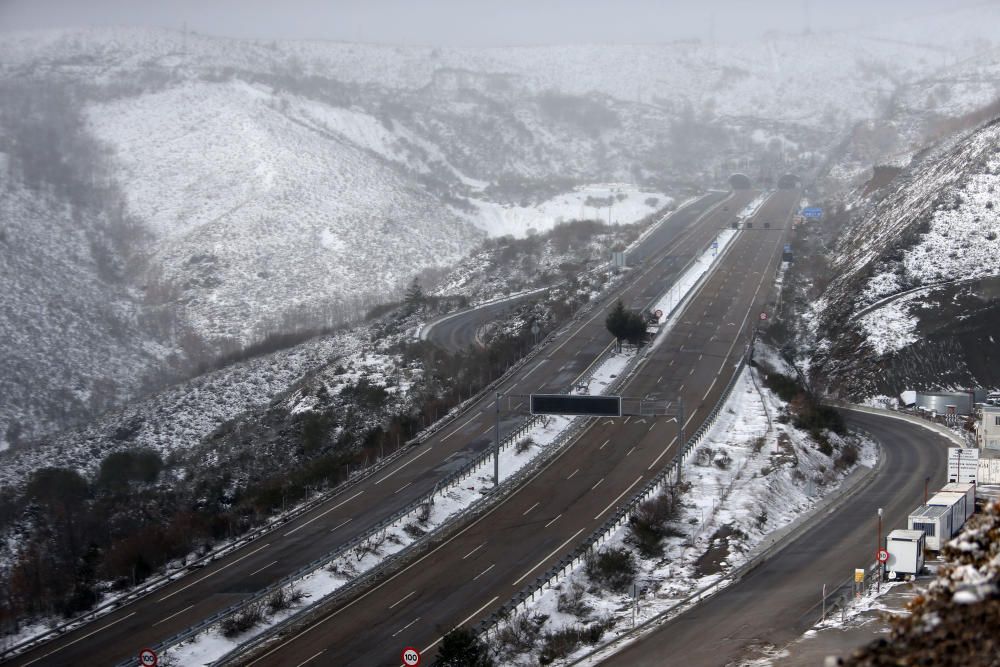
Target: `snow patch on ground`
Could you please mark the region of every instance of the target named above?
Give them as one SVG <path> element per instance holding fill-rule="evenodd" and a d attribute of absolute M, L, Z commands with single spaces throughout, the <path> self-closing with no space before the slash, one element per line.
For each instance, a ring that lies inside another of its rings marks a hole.
<path fill-rule="evenodd" d="M 618 530 L 602 548 L 621 547 L 631 551 L 638 565 L 637 585 L 640 592 L 636 624 L 672 608 L 694 592 L 714 584 L 727 585 L 726 574 L 747 561 L 749 553 L 770 534 L 814 506 L 825 491 L 834 487 L 845 474 L 832 471 L 830 458 L 820 453 L 807 434 L 787 424 L 769 423 L 769 417 L 784 411 L 784 404 L 768 390 L 758 392 L 751 378 L 751 369 L 744 369 L 718 420 L 697 452 L 683 467 L 683 479 L 691 486 L 683 496 L 682 517 L 673 524 L 681 534 L 665 540 L 662 558 L 642 559 L 631 542 L 627 527 Z M 612 625 L 608 632 L 617 636 L 633 626 L 633 599 L 629 593 L 614 593 L 594 585 L 582 564 L 562 582 L 541 594 L 524 612 L 548 617 L 541 630 L 545 633 L 607 619 Z M 534 665 L 539 657 L 537 649 L 526 654 L 506 654 L 505 664 Z M 589 611 L 582 616 L 564 611 L 566 597 L 578 596 Z M 873 462 L 876 456 L 873 443 L 863 443 L 859 458 L 862 463 Z M 721 552 L 713 567 L 697 561 L 712 547 Z M 565 658 L 568 663 L 592 649 L 584 645 Z M 842 444 L 836 436 L 831 436 L 838 446 Z"/>
<path fill-rule="evenodd" d="M 878 355 L 883 355 L 903 348 L 916 342 L 919 337 L 917 332 L 918 318 L 909 313 L 909 300 L 902 299 L 892 302 L 867 314 L 858 321 Z"/>
<path fill-rule="evenodd" d="M 532 206 L 502 204 L 481 200 L 472 201 L 478 211 L 466 215 L 468 220 L 492 236 L 511 235 L 517 237 L 524 237 L 534 233 L 544 232 L 561 223 L 572 220 L 595 219 L 616 224 L 631 224 L 672 203 L 673 199 L 663 193 L 643 190 L 629 184 L 597 184 L 580 187 Z"/>

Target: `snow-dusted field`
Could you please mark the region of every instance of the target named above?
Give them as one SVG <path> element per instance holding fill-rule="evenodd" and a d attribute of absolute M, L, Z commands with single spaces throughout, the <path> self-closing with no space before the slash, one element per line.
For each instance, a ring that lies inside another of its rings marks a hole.
<path fill-rule="evenodd" d="M 594 219 L 615 224 L 631 224 L 668 205 L 674 200 L 661 192 L 644 191 L 630 184 L 596 184 L 581 187 L 542 202 L 534 206 L 507 205 L 486 201 L 472 200 L 477 209 L 476 213 L 468 215 L 468 219 L 492 236 L 509 235 L 523 237 L 533 233 L 547 231 L 558 224 L 572 220 Z"/>

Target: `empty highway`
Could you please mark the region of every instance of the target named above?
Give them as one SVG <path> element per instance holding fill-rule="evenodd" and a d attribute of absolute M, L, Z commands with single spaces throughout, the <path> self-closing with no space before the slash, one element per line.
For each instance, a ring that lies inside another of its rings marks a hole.
<path fill-rule="evenodd" d="M 589 429 L 499 505 L 424 556 L 352 600 L 338 602 L 313 624 L 290 630 L 260 652 L 238 664 L 297 666 L 302 665 L 399 665 L 400 649 L 411 644 L 423 650 L 429 661 L 442 635 L 453 627 L 485 617 L 570 550 L 635 490 L 671 461 L 677 446 L 676 419 L 634 417 L 592 420 Z M 678 323 L 655 348 L 622 393 L 627 396 L 657 396 L 672 401 L 681 395 L 688 410 L 686 426 L 690 433 L 706 417 L 730 379 L 751 336 L 758 312 L 768 304 L 791 212 L 797 206 L 799 191 L 779 191 L 758 211 L 753 228 L 735 238 L 725 258 L 686 307 Z M 670 282 L 658 282 L 656 290 L 663 293 Z M 771 222 L 771 229 L 763 229 L 763 222 Z"/>
<path fill-rule="evenodd" d="M 437 480 L 457 469 L 490 445 L 492 440 L 493 396 L 487 396 L 419 446 L 413 448 L 378 474 L 352 486 L 329 501 L 220 560 L 102 618 L 9 661 L 14 665 L 112 664 L 173 635 L 317 559 L 430 491 Z M 691 258 L 704 249 L 733 216 L 753 198 L 754 192 L 740 190 L 727 199 L 725 194 L 714 193 L 672 214 L 642 245 L 647 260 L 630 274 L 630 278 L 582 321 L 572 322 L 537 358 L 520 369 L 500 387 L 500 391 L 515 394 L 565 391 L 608 345 L 610 338 L 604 326 L 605 311 L 620 293 L 627 303 L 652 299 L 666 283 L 674 279 Z M 504 429 L 512 429 L 521 418 L 512 416 L 504 422 Z"/>

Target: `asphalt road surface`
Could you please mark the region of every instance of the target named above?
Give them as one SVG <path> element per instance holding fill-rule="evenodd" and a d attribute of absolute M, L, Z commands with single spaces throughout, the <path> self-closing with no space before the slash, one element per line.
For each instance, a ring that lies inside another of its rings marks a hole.
<path fill-rule="evenodd" d="M 453 354 L 463 351 L 476 342 L 476 335 L 482 325 L 498 320 L 507 313 L 523 303 L 543 298 L 545 292 L 539 291 L 532 292 L 494 303 L 486 304 L 442 317 L 426 325 L 421 333 L 421 338 L 435 344 Z"/>
<path fill-rule="evenodd" d="M 138 650 L 166 639 L 314 561 L 430 491 L 440 478 L 459 468 L 490 445 L 493 439 L 494 398 L 487 396 L 446 427 L 381 472 L 353 486 L 324 504 L 218 561 L 108 615 L 9 661 L 12 665 L 108 665 L 138 654 Z M 659 252 L 651 253 L 634 271 L 621 293 L 627 304 L 652 299 L 679 274 L 690 259 L 702 251 L 733 216 L 753 198 L 755 192 L 737 192 L 721 206 L 725 194 L 714 194 L 676 212 L 664 225 L 667 230 L 650 236 L 649 244 L 661 244 Z M 531 362 L 525 365 L 498 389 L 506 394 L 521 394 L 566 391 L 611 342 L 604 323 L 606 309 L 614 304 L 615 293 L 583 321 L 572 323 Z M 511 399 L 502 424 L 502 432 L 511 430 L 521 423 L 523 406 Z"/>
<path fill-rule="evenodd" d="M 884 508 L 883 535 L 896 528 L 905 528 L 908 513 L 922 503 L 925 477 L 931 477 L 931 488 L 939 488 L 945 481 L 948 440 L 932 431 L 898 419 L 845 411 L 850 426 L 863 428 L 879 441 L 886 460 L 874 480 L 833 511 L 820 519 L 774 557 L 748 573 L 745 578 L 665 625 L 601 664 L 625 667 L 661 667 L 665 665 L 721 666 L 754 656 L 757 647 L 782 646 L 800 637 L 821 615 L 820 601 L 823 583 L 831 590 L 852 575 L 855 567 L 867 567 L 874 559 L 877 542 L 877 508 Z"/>
<path fill-rule="evenodd" d="M 428 340 L 452 353 L 461 352 L 474 343 L 477 332 L 482 325 L 495 321 L 520 304 L 541 298 L 544 293 L 538 292 L 523 295 L 499 302 L 486 304 L 441 317 L 427 324 L 421 332 L 421 338 Z M 725 198 L 726 193 L 713 192 L 688 205 L 681 210 L 669 215 L 627 255 L 627 263 L 631 266 L 638 266 L 658 256 L 698 216 Z M 740 197 L 723 205 L 720 216 L 734 217 L 745 204 L 744 198 Z"/>
<path fill-rule="evenodd" d="M 631 493 L 669 464 L 678 448 L 676 418 L 593 419 L 588 430 L 503 502 L 421 558 L 354 599 L 337 603 L 309 626 L 290 630 L 255 657 L 240 664 L 297 666 L 311 665 L 399 666 L 400 650 L 415 645 L 430 661 L 442 635 L 455 626 L 473 622 L 489 614 L 572 549 Z M 722 261 L 687 306 L 675 327 L 652 349 L 643 366 L 621 393 L 630 397 L 656 396 L 672 402 L 682 396 L 687 409 L 686 427 L 689 433 L 703 421 L 731 378 L 748 343 L 759 311 L 767 307 L 792 211 L 797 207 L 799 191 L 779 191 L 762 206 L 751 229 L 736 236 Z M 654 287 L 662 293 L 670 283 L 662 282 Z"/>

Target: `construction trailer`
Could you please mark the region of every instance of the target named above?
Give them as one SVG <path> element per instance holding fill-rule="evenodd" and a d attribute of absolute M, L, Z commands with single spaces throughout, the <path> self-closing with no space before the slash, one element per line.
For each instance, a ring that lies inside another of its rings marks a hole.
<path fill-rule="evenodd" d="M 966 512 L 965 516 L 966 520 L 974 514 L 975 510 L 976 484 L 972 483 L 957 483 L 953 482 L 942 487 L 941 492 L 948 493 L 960 493 L 965 495 L 966 499 Z"/>
<path fill-rule="evenodd" d="M 951 538 L 954 533 L 952 526 L 952 508 L 947 506 L 941 506 L 921 505 L 908 516 L 908 529 L 924 532 L 926 547 L 931 550 L 940 551 L 942 545 Z"/>
<path fill-rule="evenodd" d="M 966 495 L 963 493 L 939 492 L 931 497 L 926 504 L 930 506 L 937 506 L 948 507 L 952 513 L 951 524 L 952 522 L 952 534 L 957 534 L 962 526 L 965 522 L 967 516 L 966 503 Z"/>
<path fill-rule="evenodd" d="M 895 529 L 888 534 L 885 548 L 889 555 L 888 559 L 885 564 L 886 571 L 898 574 L 906 574 L 917 575 L 922 571 L 924 564 L 925 533 L 921 530 L 911 530 Z"/>

